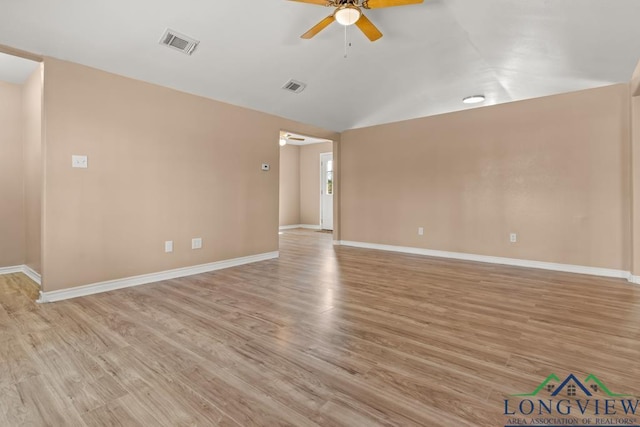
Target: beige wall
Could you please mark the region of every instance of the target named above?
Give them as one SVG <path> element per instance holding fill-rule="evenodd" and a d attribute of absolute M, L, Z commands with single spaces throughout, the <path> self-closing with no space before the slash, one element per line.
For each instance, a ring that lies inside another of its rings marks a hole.
<path fill-rule="evenodd" d="M 633 202 L 632 219 L 633 242 L 632 259 L 632 273 L 636 276 L 640 276 L 640 93 L 636 96 L 632 97 L 631 109 L 632 125 L 632 162 L 633 166 L 632 195 Z"/>
<path fill-rule="evenodd" d="M 25 251 L 23 185 L 22 124 L 22 109 L 21 86 L 0 81 L 0 267 L 15 266 L 24 264 Z"/>
<path fill-rule="evenodd" d="M 183 93 L 51 58 L 45 58 L 44 112 L 45 116 L 45 167 L 43 248 L 44 292 L 114 279 L 273 251 L 278 248 L 279 130 L 283 129 L 338 140 L 339 134 L 266 114 Z M 89 169 L 71 169 L 71 154 L 88 154 Z M 203 237 L 203 250 L 190 250 L 190 239 Z M 164 254 L 164 240 L 174 240 L 174 254 Z M 271 163 L 271 172 L 261 172 L 260 163 Z"/>
<path fill-rule="evenodd" d="M 631 116 L 631 126 L 632 136 L 631 141 L 632 157 L 631 155 L 632 163 L 632 232 L 631 271 L 633 275 L 640 276 L 640 61 L 635 69 L 630 82 L 630 92 L 632 97 L 630 110 Z"/>
<path fill-rule="evenodd" d="M 23 85 L 22 94 L 22 101 L 24 176 L 25 235 L 25 264 L 37 272 L 41 274 L 41 221 L 42 177 L 43 168 L 42 159 L 42 67 L 41 64 Z"/>
<path fill-rule="evenodd" d="M 343 132 L 340 143 L 341 239 L 347 240 L 626 270 L 630 268 L 630 219 L 629 86 L 624 84 L 367 128 Z M 509 243 L 509 232 L 518 233 L 518 243 Z M 425 236 L 416 235 L 419 226 L 425 227 Z"/>
<path fill-rule="evenodd" d="M 341 239 L 629 270 L 631 252 L 628 84 L 349 131 L 341 135 L 258 112 L 209 100 L 46 57 L 45 88 L 46 138 L 44 220 L 44 291 L 49 291 L 136 275 L 277 250 L 279 158 L 278 136 L 281 129 L 335 140 L 340 154 L 340 209 Z M 319 199 L 316 195 L 320 152 L 331 151 L 331 143 L 315 151 L 299 149 L 300 189 L 315 180 L 311 199 L 300 198 L 300 224 L 319 224 Z M 71 154 L 88 154 L 90 167 L 86 170 L 70 169 Z M 204 248 L 198 252 L 188 249 L 191 237 L 204 237 Z M 163 254 L 163 240 L 174 240 L 174 254 Z M 508 244 L 508 232 L 518 232 L 518 244 Z M 272 163 L 271 173 L 259 171 L 262 162 Z M 417 237 L 417 226 L 425 227 L 425 237 Z"/>
<path fill-rule="evenodd" d="M 279 226 L 297 225 L 300 224 L 300 147 L 288 144 L 280 149 L 280 187 Z"/>
<path fill-rule="evenodd" d="M 300 147 L 300 224 L 311 225 L 320 225 L 320 153 L 332 152 L 332 142 L 321 143 L 306 145 Z"/>

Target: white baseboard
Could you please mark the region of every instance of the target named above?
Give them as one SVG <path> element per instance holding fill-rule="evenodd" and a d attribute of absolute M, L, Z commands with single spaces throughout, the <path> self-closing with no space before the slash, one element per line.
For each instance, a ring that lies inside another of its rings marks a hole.
<path fill-rule="evenodd" d="M 22 272 L 26 275 L 32 280 L 39 285 L 41 285 L 41 275 L 31 268 L 24 264 Z"/>
<path fill-rule="evenodd" d="M 238 266 L 255 262 L 278 258 L 279 251 L 271 252 L 205 264 L 189 267 L 181 268 L 160 272 L 113 280 L 91 284 L 63 290 L 47 292 L 40 292 L 40 297 L 37 302 L 42 303 L 48 303 L 115 290 L 130 287 L 198 274 Z"/>
<path fill-rule="evenodd" d="M 307 229 L 317 230 L 321 230 L 321 226 L 319 225 L 306 224 L 302 224 L 301 223 L 300 228 Z"/>
<path fill-rule="evenodd" d="M 12 274 L 17 273 L 23 272 L 24 265 L 19 265 L 17 266 L 1 267 L 0 270 L 0 275 Z"/>
<path fill-rule="evenodd" d="M 302 224 L 295 224 L 297 225 L 292 225 L 280 226 L 279 229 L 281 230 L 285 230 L 301 228 L 306 229 L 320 230 L 321 226 L 320 225 Z"/>
<path fill-rule="evenodd" d="M 17 266 L 6 267 L 0 268 L 0 275 L 3 275 L 17 273 L 22 273 L 29 277 L 32 280 L 39 285 L 41 285 L 41 278 L 40 274 L 39 274 L 29 267 L 25 265 L 21 265 Z"/>
<path fill-rule="evenodd" d="M 565 272 L 626 279 L 635 283 L 640 283 L 640 276 L 636 276 L 631 276 L 630 272 L 621 270 L 565 264 L 527 260 L 461 253 L 408 247 L 348 241 L 340 241 L 340 245 L 362 248 L 405 253 L 452 259 L 471 261 L 505 265 L 549 270 Z M 632 280 L 635 277 L 637 281 Z"/>
<path fill-rule="evenodd" d="M 279 230 L 287 230 L 292 229 L 301 228 L 300 224 L 294 224 L 296 225 L 291 225 L 279 226 Z"/>
<path fill-rule="evenodd" d="M 628 280 L 630 282 L 636 284 L 640 284 L 640 276 L 629 275 Z"/>

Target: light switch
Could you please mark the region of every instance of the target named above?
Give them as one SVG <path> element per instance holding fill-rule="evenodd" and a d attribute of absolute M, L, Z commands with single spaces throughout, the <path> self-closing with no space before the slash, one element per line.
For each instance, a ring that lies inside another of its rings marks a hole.
<path fill-rule="evenodd" d="M 86 155 L 72 155 L 72 167 L 75 168 L 88 168 L 88 159 Z"/>

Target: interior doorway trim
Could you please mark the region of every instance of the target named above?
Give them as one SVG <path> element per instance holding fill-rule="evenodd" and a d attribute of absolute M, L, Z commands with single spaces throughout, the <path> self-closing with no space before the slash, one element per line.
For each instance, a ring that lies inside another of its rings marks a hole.
<path fill-rule="evenodd" d="M 333 151 L 329 152 L 322 152 L 319 157 L 320 173 L 319 182 L 320 180 L 320 212 L 319 221 L 320 229 L 333 231 L 334 227 L 334 212 L 333 205 L 334 201 L 333 199 L 335 192 L 335 163 L 333 157 Z M 325 204 L 327 199 L 325 192 L 325 169 L 323 159 L 330 155 L 331 157 L 332 166 L 331 175 L 331 206 L 329 211 L 331 212 L 331 224 L 330 228 L 325 227 Z"/>

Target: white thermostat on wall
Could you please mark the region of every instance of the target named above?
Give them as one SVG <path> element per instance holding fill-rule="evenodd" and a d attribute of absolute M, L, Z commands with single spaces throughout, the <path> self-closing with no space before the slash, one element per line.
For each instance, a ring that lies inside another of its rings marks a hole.
<path fill-rule="evenodd" d="M 270 169 L 270 165 L 265 163 L 263 163 L 261 168 L 263 172 L 264 171 L 269 171 Z"/>
<path fill-rule="evenodd" d="M 72 155 L 72 167 L 75 168 L 88 168 L 88 159 L 86 155 Z"/>

